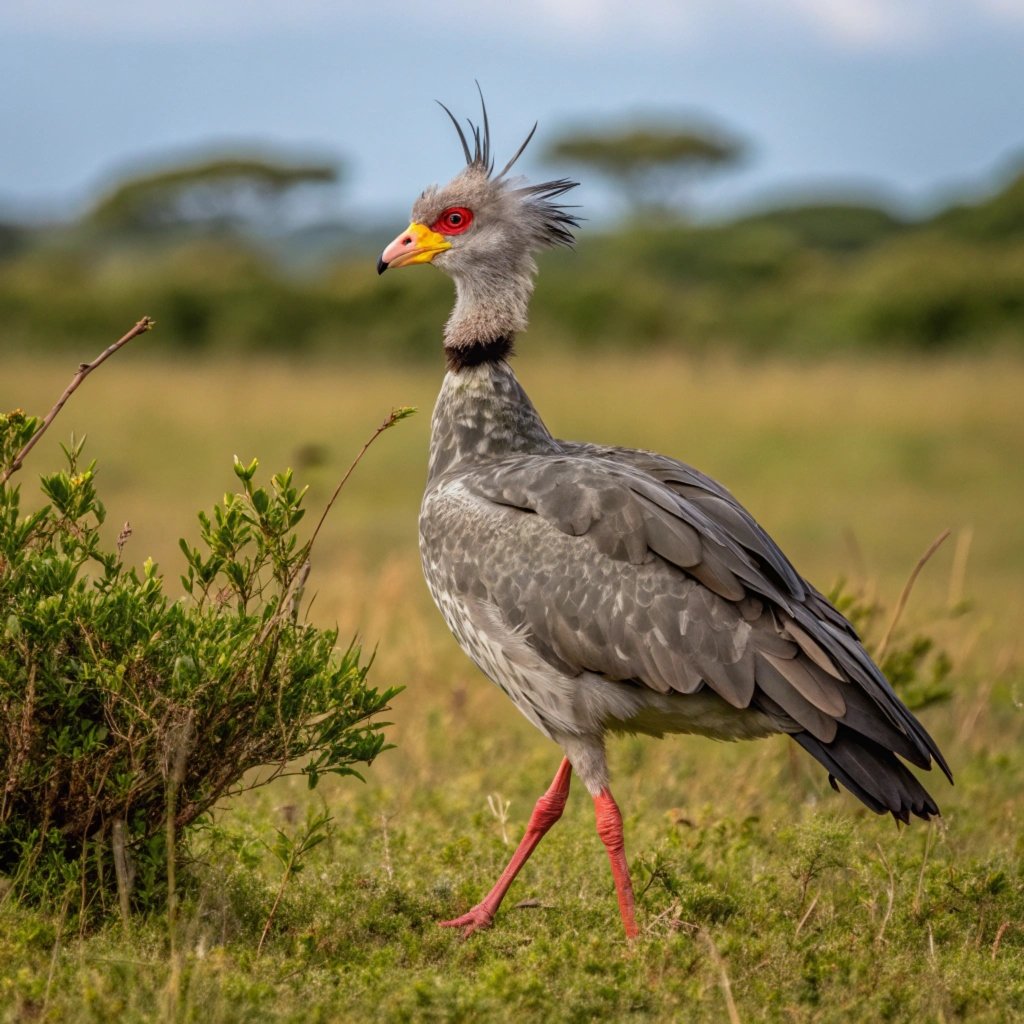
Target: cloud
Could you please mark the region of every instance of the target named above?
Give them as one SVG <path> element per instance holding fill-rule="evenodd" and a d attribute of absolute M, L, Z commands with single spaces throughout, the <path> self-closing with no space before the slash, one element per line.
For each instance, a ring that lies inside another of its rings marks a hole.
<path fill-rule="evenodd" d="M 767 34 L 773 38 L 805 35 L 836 48 L 868 51 L 920 46 L 957 36 L 964 28 L 1024 28 L 1024 0 L 841 0 L 558 0 L 522 0 L 517 4 L 480 5 L 479 0 L 378 0 L 372 5 L 352 0 L 291 0 L 286 4 L 264 0 L 178 0 L 173 4 L 132 0 L 103 0 L 97 4 L 75 0 L 8 0 L 0 6 L 0 30 L 17 30 L 67 36 L 80 34 L 131 39 L 145 37 L 213 39 L 282 32 L 293 36 L 311 31 L 357 32 L 370 26 L 381 32 L 390 24 L 419 29 L 430 39 L 449 31 L 453 37 L 498 33 L 565 46 L 644 46 L 684 49 L 711 41 Z"/>
<path fill-rule="evenodd" d="M 29 0 L 8 0 L 0 9 L 0 26 L 10 29 L 58 35 L 86 34 L 116 38 L 134 38 L 147 35 L 204 37 L 219 36 L 229 33 L 237 36 L 289 28 L 301 30 L 336 24 L 343 19 L 348 3 L 333 4 L 326 0 L 292 0 L 287 4 L 274 4 L 241 0 L 225 0 L 212 4 L 199 0 L 179 0 L 175 3 L 147 2 L 143 0 L 107 0 L 83 4 L 75 0 L 55 0 L 42 4 Z"/>
<path fill-rule="evenodd" d="M 555 5 L 546 0 L 528 0 L 512 7 L 491 9 L 488 18 L 510 30 L 537 36 L 605 43 L 667 45 L 677 48 L 698 45 L 707 40 L 740 39 L 750 34 L 809 34 L 819 41 L 846 49 L 876 49 L 924 42 L 934 36 L 937 29 L 930 0 L 724 0 L 641 0 L 628 4 L 620 0 L 563 0 Z M 1011 6 L 1017 0 L 972 0 L 993 17 L 1002 17 L 999 5 Z M 472 0 L 455 0 L 468 23 L 479 17 L 479 5 Z"/>
<path fill-rule="evenodd" d="M 936 25 L 929 17 L 927 5 L 920 0 L 898 3 L 887 0 L 776 0 L 778 8 L 789 8 L 785 13 L 795 21 L 803 23 L 825 39 L 849 49 L 875 49 L 918 44 L 929 40 L 936 31 Z"/>
<path fill-rule="evenodd" d="M 1024 2 L 1020 0 L 978 0 L 979 6 L 997 19 L 1024 25 Z"/>

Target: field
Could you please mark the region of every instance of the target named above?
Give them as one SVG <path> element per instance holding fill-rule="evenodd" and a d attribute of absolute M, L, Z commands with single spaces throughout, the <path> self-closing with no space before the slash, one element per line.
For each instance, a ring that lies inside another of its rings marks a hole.
<path fill-rule="evenodd" d="M 388 736 L 396 745 L 372 766 L 365 781 L 277 784 L 224 807 L 196 845 L 194 876 L 173 941 L 162 918 L 80 935 L 59 918 L 0 901 L 0 1021 L 355 1021 L 372 1020 L 1003 1021 L 1024 1015 L 1024 801 L 1024 682 L 1019 649 L 1024 597 L 1024 362 L 1009 356 L 792 360 L 544 355 L 541 338 L 524 339 L 518 367 L 525 385 L 557 435 L 656 448 L 691 462 L 728 484 L 821 589 L 845 578 L 847 589 L 892 608 L 916 560 L 943 528 L 953 535 L 923 570 L 901 624 L 904 635 L 924 631 L 953 659 L 953 697 L 921 713 L 952 764 L 958 784 L 927 780 L 946 817 L 937 825 L 900 828 L 828 789 L 824 773 L 787 740 L 728 746 L 692 737 L 617 741 L 612 747 L 613 788 L 625 816 L 642 936 L 632 947 L 622 939 L 607 863 L 582 788 L 524 871 L 492 930 L 464 942 L 433 924 L 476 903 L 499 873 L 560 756 L 462 656 L 434 610 L 419 575 L 415 533 L 431 408 L 441 369 L 347 362 L 150 356 L 143 338 L 86 382 L 20 476 L 23 489 L 56 460 L 58 440 L 86 432 L 113 535 L 130 520 L 129 558 L 156 558 L 173 589 L 181 564 L 177 538 L 195 535 L 195 514 L 232 486 L 231 456 L 258 457 L 266 474 L 291 464 L 318 511 L 360 446 L 393 405 L 416 405 L 421 412 L 379 439 L 346 488 L 317 550 L 311 617 L 379 647 L 372 674 L 378 685 L 402 684 Z M 18 355 L 1 367 L 0 407 L 45 413 L 89 345 L 72 359 Z M 261 844 L 300 828 L 309 807 L 333 814 L 333 833 L 289 884 L 263 952 L 256 947 L 280 882 L 280 867 Z"/>

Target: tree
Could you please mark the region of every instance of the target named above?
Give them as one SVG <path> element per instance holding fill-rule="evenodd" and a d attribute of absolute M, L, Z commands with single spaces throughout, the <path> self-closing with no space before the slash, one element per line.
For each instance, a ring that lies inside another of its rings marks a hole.
<path fill-rule="evenodd" d="M 611 181 L 622 193 L 634 210 L 659 214 L 678 212 L 684 191 L 700 176 L 736 165 L 745 150 L 742 143 L 719 132 L 680 126 L 650 124 L 610 131 L 572 131 L 555 140 L 544 155 L 549 162 L 567 162 L 588 166 Z"/>
<path fill-rule="evenodd" d="M 86 221 L 102 228 L 138 232 L 193 226 L 237 228 L 245 224 L 267 224 L 281 220 L 289 199 L 303 189 L 333 185 L 341 179 L 341 166 L 327 162 L 290 162 L 277 158 L 228 155 L 174 166 L 128 178 L 102 196 L 87 215 Z"/>
<path fill-rule="evenodd" d="M 955 236 L 980 242 L 1009 241 L 1024 236 L 1024 161 L 1019 154 L 1014 161 L 1014 172 L 1006 184 L 995 193 L 976 202 L 956 204 L 938 214 L 930 223 Z"/>

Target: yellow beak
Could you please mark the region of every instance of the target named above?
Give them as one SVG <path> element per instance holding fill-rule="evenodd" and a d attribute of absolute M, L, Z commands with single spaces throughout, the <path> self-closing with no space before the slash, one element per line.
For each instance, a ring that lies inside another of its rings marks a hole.
<path fill-rule="evenodd" d="M 423 224 L 414 222 L 385 248 L 378 262 L 377 268 L 380 275 L 390 267 L 396 268 L 421 263 L 429 263 L 440 253 L 451 248 L 451 244 L 441 235 Z"/>

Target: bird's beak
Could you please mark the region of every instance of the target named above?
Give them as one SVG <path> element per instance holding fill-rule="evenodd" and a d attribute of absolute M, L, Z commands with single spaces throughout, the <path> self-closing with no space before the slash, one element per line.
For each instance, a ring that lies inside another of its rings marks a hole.
<path fill-rule="evenodd" d="M 377 264 L 378 273 L 381 274 L 390 267 L 396 268 L 409 265 L 431 262 L 438 254 L 451 248 L 451 244 L 440 234 L 421 223 L 414 222 L 385 248 Z"/>

